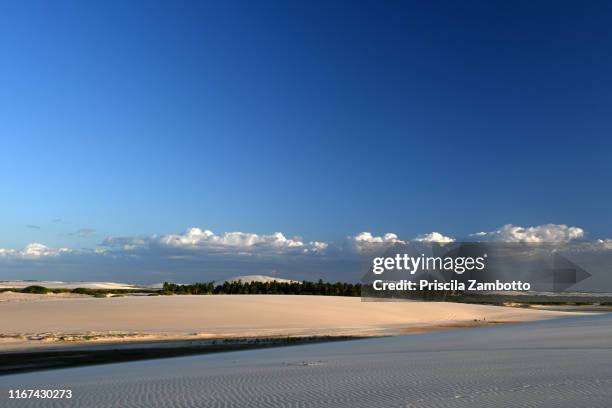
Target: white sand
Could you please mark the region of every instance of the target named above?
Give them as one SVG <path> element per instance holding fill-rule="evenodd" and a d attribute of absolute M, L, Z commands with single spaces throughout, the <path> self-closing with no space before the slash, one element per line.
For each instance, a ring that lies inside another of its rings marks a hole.
<path fill-rule="evenodd" d="M 423 408 L 528 407 L 610 407 L 612 399 L 611 351 L 612 347 L 612 316 L 608 314 L 540 322 L 415 335 L 245 351 L 36 372 L 2 377 L 0 384 L 0 407 L 126 407 L 325 407 L 348 408 L 408 407 Z M 72 389 L 72 400 L 8 400 L 8 389 Z"/>
<path fill-rule="evenodd" d="M 25 293 L 9 291 L 0 292 L 0 303 L 5 302 L 15 302 L 38 301 L 59 300 L 63 300 L 71 298 L 89 298 L 90 296 L 81 294 L 69 293 L 53 293 L 43 294 Z"/>
<path fill-rule="evenodd" d="M 100 341 L 104 334 L 111 336 L 110 341 L 125 341 L 130 339 L 141 340 L 143 335 L 165 338 L 206 338 L 329 335 L 366 335 L 397 334 L 468 325 L 477 325 L 496 322 L 518 322 L 550 318 L 566 314 L 558 312 L 480 305 L 434 302 L 361 302 L 360 298 L 312 296 L 258 295 L 217 295 L 213 296 L 170 296 L 66 299 L 54 301 L 12 302 L 0 302 L 0 333 L 4 337 L 0 343 L 0 350 L 38 346 L 41 340 L 46 344 L 55 343 L 66 334 L 96 334 L 96 341 Z"/>
<path fill-rule="evenodd" d="M 0 289 L 23 288 L 34 285 L 42 286 L 51 289 L 73 289 L 77 288 L 100 289 L 138 289 L 157 288 L 161 287 L 161 284 L 146 286 L 140 286 L 131 284 L 114 282 L 90 282 L 86 281 L 78 282 L 52 281 L 15 280 L 17 281 L 0 281 Z"/>

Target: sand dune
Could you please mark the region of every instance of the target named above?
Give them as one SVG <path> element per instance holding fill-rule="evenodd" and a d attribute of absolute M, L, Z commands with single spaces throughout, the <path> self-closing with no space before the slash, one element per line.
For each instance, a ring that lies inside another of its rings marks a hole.
<path fill-rule="evenodd" d="M 17 281 L 0 281 L 0 289 L 5 288 L 11 289 L 12 288 L 23 288 L 34 285 L 41 286 L 52 289 L 73 289 L 77 288 L 100 289 L 144 289 L 161 287 L 161 284 L 141 286 L 131 284 L 114 282 L 91 282 L 87 281 L 77 282 L 55 281 L 15 280 Z"/>
<path fill-rule="evenodd" d="M 45 294 L 25 293 L 10 291 L 4 291 L 0 293 L 0 303 L 7 302 L 16 302 L 39 301 L 60 300 L 64 300 L 70 298 L 89 298 L 89 296 L 87 295 L 71 293 L 49 293 Z"/>
<path fill-rule="evenodd" d="M 612 381 L 610 351 L 612 347 L 612 316 L 608 314 L 512 325 L 344 342 L 236 352 L 79 368 L 40 372 L 2 377 L 1 393 L 5 396 L 9 388 L 69 388 L 74 392 L 71 400 L 53 400 L 53 406 L 87 407 L 295 407 L 437 407 L 442 408 L 467 407 L 609 407 L 612 400 Z M 40 401 L 0 399 L 0 406 L 15 407 L 41 406 Z"/>
<path fill-rule="evenodd" d="M 101 342 L 107 334 L 109 341 L 141 340 L 145 334 L 149 338 L 208 338 L 327 335 L 351 335 L 360 336 L 407 333 L 447 327 L 504 322 L 530 321 L 564 315 L 559 312 L 530 310 L 492 306 L 434 302 L 362 302 L 360 298 L 308 296 L 260 295 L 170 296 L 70 299 L 53 301 L 15 302 L 0 303 L 1 334 L 0 349 L 12 349 L 63 342 L 67 339 L 82 341 L 86 336 Z"/>

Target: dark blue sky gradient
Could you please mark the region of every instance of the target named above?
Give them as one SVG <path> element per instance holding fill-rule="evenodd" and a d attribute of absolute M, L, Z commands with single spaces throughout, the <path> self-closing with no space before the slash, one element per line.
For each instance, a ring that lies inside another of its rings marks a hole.
<path fill-rule="evenodd" d="M 390 231 L 409 238 L 433 230 L 458 237 L 510 223 L 521 225 L 561 223 L 583 227 L 594 238 L 612 235 L 612 27 L 611 2 L 516 1 L 510 2 L 246 2 L 8 1 L 0 5 L 0 225 L 0 247 L 19 247 L 35 240 L 49 245 L 90 246 L 107 236 L 181 232 L 192 225 L 219 231 L 281 232 L 330 242 L 364 230 L 379 234 Z M 68 233 L 85 227 L 97 232 L 84 239 Z"/>

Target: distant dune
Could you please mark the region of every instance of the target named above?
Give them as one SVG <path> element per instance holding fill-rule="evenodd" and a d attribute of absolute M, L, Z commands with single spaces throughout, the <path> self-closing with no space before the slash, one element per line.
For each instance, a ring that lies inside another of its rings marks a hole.
<path fill-rule="evenodd" d="M 76 282 L 54 281 L 22 280 L 17 280 L 15 281 L 0 281 L 0 289 L 5 288 L 23 288 L 34 285 L 43 286 L 52 289 L 72 289 L 77 288 L 100 289 L 147 289 L 161 287 L 161 285 L 153 285 L 149 286 L 145 285 L 136 285 L 124 283 L 110 282 Z"/>
<path fill-rule="evenodd" d="M 39 300 L 28 302 L 0 302 L 0 314 L 2 321 L 0 328 L 0 350 L 15 349 L 42 346 L 76 344 L 83 341 L 110 342 L 123 342 L 133 340 L 196 339 L 261 337 L 278 336 L 359 336 L 392 335 L 460 327 L 468 327 L 489 324 L 526 321 L 550 318 L 568 314 L 559 312 L 481 305 L 435 302 L 362 302 L 360 298 L 315 296 L 257 295 L 227 295 L 185 296 L 162 296 L 60 299 L 52 301 Z"/>

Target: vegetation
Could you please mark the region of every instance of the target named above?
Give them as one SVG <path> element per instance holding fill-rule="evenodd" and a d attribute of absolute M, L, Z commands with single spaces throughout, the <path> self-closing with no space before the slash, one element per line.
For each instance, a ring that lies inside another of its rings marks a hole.
<path fill-rule="evenodd" d="M 225 282 L 221 285 L 216 285 L 212 282 L 204 283 L 198 283 L 187 285 L 178 285 L 173 283 L 165 282 L 160 293 L 165 295 L 180 294 L 206 295 L 229 294 L 275 294 L 298 295 L 348 296 L 352 296 L 356 297 L 361 296 L 361 284 L 357 284 L 341 282 L 331 283 L 320 280 L 316 282 L 305 281 L 301 282 L 280 282 L 276 281 L 268 282 L 245 282 L 239 281 L 229 282 Z"/>
<path fill-rule="evenodd" d="M 145 293 L 158 295 L 160 291 L 155 289 L 102 289 L 80 288 L 71 289 L 65 288 L 49 288 L 37 285 L 34 285 L 23 288 L 0 288 L 0 292 L 7 292 L 9 291 L 23 293 L 28 293 L 45 294 L 52 293 L 56 294 L 63 293 L 69 293 L 82 294 L 97 297 L 105 297 L 109 295 L 124 295 L 134 293 Z"/>
<path fill-rule="evenodd" d="M 12 288 L 1 288 L 0 292 L 9 291 L 38 294 L 57 293 L 70 293 L 81 294 L 96 297 L 102 297 L 135 294 L 146 294 L 150 296 L 165 295 L 211 295 L 254 294 L 342 296 L 358 297 L 363 295 L 371 298 L 381 297 L 380 293 L 369 290 L 367 285 L 363 294 L 361 284 L 341 282 L 325 282 L 320 279 L 316 282 L 309 281 L 297 282 L 244 282 L 240 281 L 226 282 L 218 286 L 213 282 L 196 283 L 183 285 L 168 282 L 164 283 L 162 289 L 102 289 L 80 288 L 71 289 L 61 288 L 48 288 L 37 285 L 33 285 L 20 289 Z M 397 296 L 397 298 L 409 298 L 413 299 L 497 305 L 505 305 L 512 304 L 516 306 L 542 305 L 555 306 L 561 305 L 582 306 L 594 305 L 608 307 L 612 306 L 612 297 L 589 297 L 568 295 L 560 293 L 553 296 L 491 294 L 487 293 L 469 294 L 459 292 L 441 291 L 422 291 Z"/>
<path fill-rule="evenodd" d="M 26 287 L 21 290 L 22 293 L 45 294 L 49 293 L 49 289 L 45 287 L 37 285 L 32 285 L 27 287 Z"/>
<path fill-rule="evenodd" d="M 71 289 L 59 288 L 48 288 L 33 285 L 22 289 L 13 289 L 5 288 L 0 291 L 12 291 L 24 293 L 71 293 L 87 295 L 97 297 L 105 297 L 109 295 L 125 295 L 135 293 L 145 293 L 149 295 L 209 295 L 232 294 L 277 294 L 300 295 L 346 296 L 361 297 L 361 284 L 338 282 L 333 283 L 320 280 L 316 282 L 305 281 L 288 283 L 275 281 L 269 282 L 245 282 L 239 281 L 225 282 L 221 285 L 216 285 L 212 282 L 198 283 L 183 285 L 165 282 L 161 290 L 151 289 L 102 289 L 80 288 Z"/>

